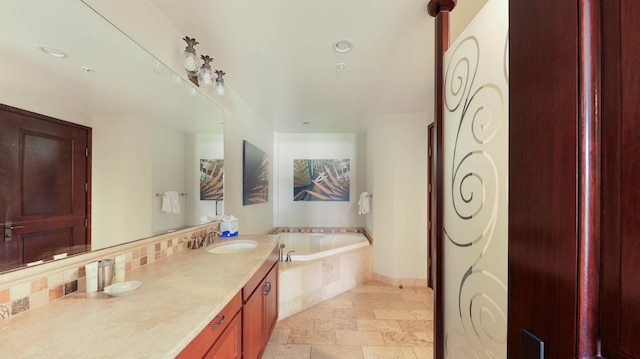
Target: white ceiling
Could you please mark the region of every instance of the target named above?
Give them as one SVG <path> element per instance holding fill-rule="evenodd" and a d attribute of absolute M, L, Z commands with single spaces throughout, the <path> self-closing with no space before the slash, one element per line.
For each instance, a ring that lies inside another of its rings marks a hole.
<path fill-rule="evenodd" d="M 213 67 L 226 71 L 225 81 L 263 120 L 272 123 L 277 132 L 343 132 L 364 131 L 370 121 L 396 113 L 419 113 L 430 119 L 433 109 L 433 96 L 434 22 L 427 12 L 428 0 L 325 0 L 321 1 L 271 0 L 149 0 L 186 36 L 195 37 L 200 44 L 196 48 L 199 54 L 208 54 L 214 58 Z M 338 39 L 348 39 L 354 44 L 351 52 L 342 54 L 334 51 L 333 46 Z M 346 64 L 344 71 L 339 73 L 335 66 L 341 62 Z"/>

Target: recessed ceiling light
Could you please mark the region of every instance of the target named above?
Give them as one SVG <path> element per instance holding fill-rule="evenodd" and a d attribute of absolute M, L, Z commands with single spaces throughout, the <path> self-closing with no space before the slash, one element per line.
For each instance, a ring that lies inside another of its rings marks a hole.
<path fill-rule="evenodd" d="M 352 48 L 353 47 L 352 43 L 348 40 L 338 40 L 334 45 L 334 50 L 340 53 L 344 53 L 349 52 Z"/>
<path fill-rule="evenodd" d="M 67 57 L 67 54 L 61 50 L 51 47 L 44 46 L 40 46 L 39 49 L 49 55 L 55 57 L 59 58 L 63 58 Z"/>
<path fill-rule="evenodd" d="M 83 71 L 85 75 L 92 74 L 90 73 L 95 73 L 95 69 L 94 71 L 92 68 L 85 66 L 81 66 L 81 68 Z"/>

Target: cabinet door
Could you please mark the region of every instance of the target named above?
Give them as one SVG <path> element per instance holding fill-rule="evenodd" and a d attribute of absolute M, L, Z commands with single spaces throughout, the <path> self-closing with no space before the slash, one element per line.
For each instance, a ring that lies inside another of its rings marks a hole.
<path fill-rule="evenodd" d="M 204 357 L 208 359 L 230 359 L 241 358 L 242 350 L 242 343 L 241 339 L 242 331 L 242 324 L 240 311 L 238 312 L 210 350 Z"/>
<path fill-rule="evenodd" d="M 220 355 L 215 358 L 234 358 L 233 353 L 232 344 L 235 337 L 238 347 L 238 352 L 241 352 L 241 305 L 242 307 L 241 293 L 239 292 L 225 307 L 192 341 L 177 357 L 189 359 L 206 357 L 208 355 Z M 211 348 L 217 348 L 215 351 Z"/>
<path fill-rule="evenodd" d="M 263 306 L 263 291 L 264 281 L 249 298 L 245 303 L 243 315 L 243 338 L 244 358 L 249 359 L 259 358 L 262 352 L 263 346 L 263 319 L 264 315 Z"/>
<path fill-rule="evenodd" d="M 278 317 L 278 265 L 276 264 L 265 278 L 264 301 L 264 317 L 265 321 L 263 342 L 266 348 L 269 338 L 277 321 Z"/>

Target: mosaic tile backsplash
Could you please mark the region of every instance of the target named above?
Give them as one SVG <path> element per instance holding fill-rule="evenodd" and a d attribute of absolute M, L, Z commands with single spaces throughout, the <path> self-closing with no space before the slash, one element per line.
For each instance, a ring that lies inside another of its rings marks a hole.
<path fill-rule="evenodd" d="M 84 263 L 80 265 L 73 265 L 54 272 L 49 272 L 37 278 L 8 286 L 0 283 L 0 321 L 25 312 L 79 291 L 84 291 L 86 287 Z M 109 253 L 105 258 L 114 258 L 118 255 L 125 254 L 125 274 L 141 267 L 160 260 L 185 249 L 189 248 L 193 235 L 202 236 L 209 228 L 216 228 L 211 226 L 207 227 L 197 227 L 193 230 L 180 231 L 170 234 L 159 236 L 157 240 L 143 240 L 139 246 L 135 246 L 122 251 Z"/>

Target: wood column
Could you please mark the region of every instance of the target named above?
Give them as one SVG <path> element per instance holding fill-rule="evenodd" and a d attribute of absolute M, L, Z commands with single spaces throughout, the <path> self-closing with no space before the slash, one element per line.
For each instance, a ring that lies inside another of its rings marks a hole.
<path fill-rule="evenodd" d="M 579 204 L 578 215 L 579 228 L 578 233 L 578 298 L 577 355 L 580 359 L 598 356 L 598 326 L 600 283 L 600 245 L 601 171 L 601 123 L 600 119 L 601 73 L 600 59 L 601 53 L 601 43 L 600 0 L 579 0 L 579 59 L 580 63 L 579 74 L 579 144 L 578 169 L 579 185 L 578 200 Z"/>
<path fill-rule="evenodd" d="M 435 67 L 434 82 L 435 86 L 434 97 L 434 133 L 433 156 L 434 161 L 433 190 L 434 209 L 431 214 L 432 218 L 432 235 L 433 241 L 432 258 L 433 262 L 432 267 L 435 274 L 435 279 L 433 283 L 434 297 L 434 358 L 445 358 L 444 332 L 443 263 L 443 250 L 444 246 L 443 235 L 443 129 L 444 107 L 444 55 L 449 46 L 449 12 L 453 10 L 456 4 L 456 0 L 431 0 L 428 5 L 429 14 L 435 18 Z"/>

